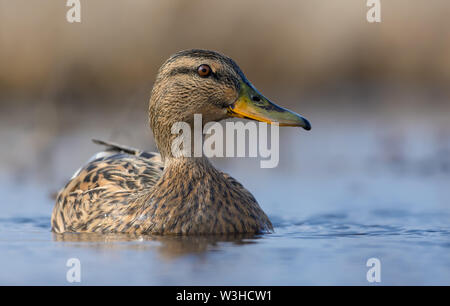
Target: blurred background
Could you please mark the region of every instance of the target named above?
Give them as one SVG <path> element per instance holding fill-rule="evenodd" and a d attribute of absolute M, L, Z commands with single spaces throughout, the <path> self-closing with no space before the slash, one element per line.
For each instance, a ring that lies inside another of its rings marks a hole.
<path fill-rule="evenodd" d="M 1 138 L 0 167 L 20 169 L 19 173 L 37 164 L 46 165 L 42 171 L 49 171 L 48 163 L 60 158 L 54 147 L 58 139 L 78 150 L 74 164 L 79 164 L 87 153 L 82 149 L 93 150 L 85 142 L 87 138 L 96 136 L 154 149 L 147 125 L 147 103 L 157 70 L 164 60 L 176 51 L 192 48 L 204 48 L 220 51 L 236 60 L 253 84 L 268 97 L 309 117 L 314 126 L 322 126 L 317 120 L 318 112 L 329 115 L 357 111 L 359 116 L 372 116 L 374 112 L 393 113 L 438 113 L 449 106 L 450 56 L 450 5 L 448 1 L 395 0 L 382 2 L 382 23 L 366 22 L 366 1 L 355 0 L 337 1 L 219 1 L 85 1 L 81 0 L 81 23 L 67 23 L 65 1 L 42 0 L 35 6 L 24 0 L 0 0 L 0 76 Z M 84 138 L 67 143 L 58 136 L 75 134 L 83 129 L 88 133 Z M 60 157 L 70 164 L 72 156 Z M 441 126 L 439 137 L 444 137 L 446 133 Z M 338 114 L 331 118 L 338 124 Z"/>
<path fill-rule="evenodd" d="M 21 0 L 14 1 L 0 0 L 0 60 L 1 154 L 1 168 L 10 167 L 24 169 L 59 158 L 53 147 L 58 136 L 75 134 L 84 129 L 88 133 L 84 138 L 66 145 L 78 148 L 80 157 L 74 164 L 81 163 L 87 138 L 96 136 L 154 149 L 147 125 L 147 105 L 157 68 L 175 51 L 192 48 L 202 48 L 220 51 L 236 60 L 253 84 L 268 97 L 309 117 L 315 127 L 323 124 L 315 120 L 318 113 L 329 114 L 359 112 L 358 116 L 372 116 L 374 112 L 409 114 L 420 113 L 438 113 L 449 106 L 450 56 L 450 5 L 447 0 L 429 2 L 404 0 L 382 1 L 382 23 L 367 23 L 366 18 L 366 1 L 355 0 L 337 1 L 215 1 L 82 1 L 81 23 L 67 23 L 65 1 L 42 0 L 37 6 Z M 338 124 L 338 114 L 331 118 Z M 442 138 L 445 131 L 439 131 Z M 64 160 L 69 163 L 71 156 Z"/>
<path fill-rule="evenodd" d="M 49 217 L 54 204 L 52 196 L 90 156 L 100 149 L 89 141 L 98 138 L 150 150 L 156 150 L 148 124 L 147 105 L 158 68 L 172 54 L 182 49 L 199 48 L 216 50 L 233 58 L 256 88 L 276 103 L 290 108 L 310 119 L 313 129 L 309 132 L 281 128 L 280 163 L 276 169 L 260 169 L 258 159 L 219 159 L 214 164 L 234 175 L 249 188 L 269 215 L 281 226 L 286 219 L 310 220 L 311 216 L 336 211 L 349 218 L 354 211 L 361 212 L 356 219 L 370 211 L 367 221 L 398 224 L 401 231 L 433 224 L 438 227 L 448 223 L 450 160 L 450 2 L 446 0 L 409 0 L 381 1 L 381 23 L 368 23 L 366 19 L 368 8 L 364 0 L 303 0 L 189 1 L 177 0 L 81 1 L 81 23 L 67 23 L 65 1 L 43 0 L 31 3 L 25 0 L 0 0 L 0 173 L 1 217 L 7 219 L 28 216 L 49 231 Z M 278 195 L 270 192 L 274 178 L 283 183 L 277 191 L 283 190 L 283 206 Z M 424 259 L 424 263 L 438 261 L 448 269 L 449 261 L 437 253 L 436 257 Z M 448 280 L 449 273 L 437 277 L 428 275 L 428 280 Z M 407 275 L 404 280 L 423 280 L 418 275 Z M 449 248 L 448 243 L 437 242 L 440 248 Z M 408 270 L 409 261 L 397 266 Z M 431 273 L 426 264 L 420 272 Z"/>

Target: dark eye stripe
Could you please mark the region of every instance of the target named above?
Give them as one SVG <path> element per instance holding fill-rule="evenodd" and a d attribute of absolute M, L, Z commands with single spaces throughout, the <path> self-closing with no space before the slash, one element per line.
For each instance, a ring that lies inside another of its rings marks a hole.
<path fill-rule="evenodd" d="M 178 67 L 173 69 L 168 73 L 169 78 L 170 77 L 175 76 L 181 74 L 192 74 L 196 73 L 195 70 L 192 69 L 187 67 Z"/>
<path fill-rule="evenodd" d="M 210 75 L 216 82 L 227 85 L 233 85 L 239 89 L 239 85 L 238 81 L 233 79 L 219 72 L 215 72 L 211 71 L 211 75 Z M 185 67 L 177 67 L 175 68 L 174 68 L 168 72 L 168 77 L 172 77 L 174 76 L 183 74 L 186 75 L 198 76 L 197 68 Z"/>

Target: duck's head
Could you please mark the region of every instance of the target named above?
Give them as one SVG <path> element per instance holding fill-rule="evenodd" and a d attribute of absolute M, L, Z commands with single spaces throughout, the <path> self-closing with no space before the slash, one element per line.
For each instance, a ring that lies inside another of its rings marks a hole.
<path fill-rule="evenodd" d="M 160 68 L 153 89 L 149 107 L 150 124 L 159 148 L 163 152 L 162 143 L 170 133 L 172 124 L 180 121 L 193 124 L 194 114 L 201 114 L 203 123 L 234 117 L 245 118 L 270 123 L 278 122 L 280 126 L 295 126 L 302 127 L 307 130 L 311 129 L 310 122 L 298 114 L 278 106 L 262 95 L 247 79 L 239 67 L 232 59 L 214 51 L 194 49 L 178 52 L 170 57 Z"/>

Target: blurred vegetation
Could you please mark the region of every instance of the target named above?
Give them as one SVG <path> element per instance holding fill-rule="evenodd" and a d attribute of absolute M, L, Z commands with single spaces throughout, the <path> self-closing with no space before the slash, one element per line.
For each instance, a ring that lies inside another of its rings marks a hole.
<path fill-rule="evenodd" d="M 301 133 L 288 129 L 283 130 L 282 152 L 280 171 L 292 171 L 293 165 L 315 165 L 310 173 L 328 165 L 339 173 L 359 159 L 370 138 L 380 139 L 379 159 L 406 171 L 413 168 L 444 169 L 435 173 L 448 173 L 446 156 L 450 131 L 448 116 L 450 108 L 450 0 L 382 0 L 382 23 L 372 25 L 366 21 L 366 0 L 247 0 L 243 1 L 169 0 L 81 0 L 81 23 L 66 22 L 66 0 L 0 0 L 0 143 L 0 176 L 11 173 L 17 182 L 32 178 L 51 187 L 52 192 L 64 184 L 69 176 L 100 148 L 90 142 L 90 138 L 100 138 L 149 150 L 156 150 L 148 125 L 147 104 L 158 67 L 173 53 L 183 49 L 202 48 L 217 50 L 235 59 L 255 86 L 269 98 L 306 116 L 313 123 L 312 133 Z M 410 157 L 409 138 L 417 142 L 417 146 L 430 154 L 422 158 Z M 297 155 L 299 146 L 304 163 L 290 159 Z M 435 143 L 427 144 L 423 139 L 437 139 Z"/>
<path fill-rule="evenodd" d="M 67 10 L 66 1 L 43 0 L 31 3 L 26 0 L 0 0 L 0 104 L 15 101 L 31 103 L 37 99 L 51 99 L 57 105 L 86 99 L 93 103 L 108 103 L 119 101 L 124 97 L 147 101 L 157 69 L 168 56 L 179 50 L 191 48 L 203 48 L 217 50 L 235 59 L 253 83 L 270 97 L 282 93 L 292 97 L 311 95 L 319 92 L 364 91 L 372 86 L 405 90 L 419 88 L 434 93 L 448 95 L 450 75 L 450 2 L 446 0 L 406 0 L 382 1 L 382 23 L 372 25 L 366 21 L 366 1 L 360 0 L 335 1 L 331 0 L 276 1 L 260 0 L 236 1 L 138 0 L 122 1 L 100 0 L 91 1 L 81 0 L 81 23 L 68 23 L 65 18 Z"/>

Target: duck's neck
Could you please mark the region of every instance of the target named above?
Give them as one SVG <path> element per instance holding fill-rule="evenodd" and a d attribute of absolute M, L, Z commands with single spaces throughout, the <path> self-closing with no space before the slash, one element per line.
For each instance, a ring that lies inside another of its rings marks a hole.
<path fill-rule="evenodd" d="M 173 120 L 169 120 L 170 116 L 162 116 L 166 120 L 158 120 L 154 117 L 151 117 L 151 126 L 158 149 L 161 155 L 165 171 L 159 182 L 168 182 L 172 180 L 176 180 L 183 176 L 185 180 L 190 180 L 195 181 L 203 177 L 219 175 L 219 173 L 204 155 L 202 146 L 195 148 L 196 144 L 196 137 L 200 137 L 200 143 L 203 144 L 204 136 L 201 130 L 196 132 L 193 119 L 183 123 L 185 125 L 182 131 L 175 125 L 179 121 Z M 199 158 L 193 155 L 200 150 Z"/>
<path fill-rule="evenodd" d="M 161 155 L 162 160 L 165 164 L 172 163 L 186 163 L 187 165 L 196 163 L 200 166 L 206 163 L 210 166 L 210 164 L 203 151 L 203 145 L 205 137 L 202 132 L 201 128 L 195 129 L 186 124 L 182 131 L 175 128 L 173 134 L 171 129 L 164 129 L 165 132 L 159 133 L 155 132 L 155 138 L 158 149 Z"/>
<path fill-rule="evenodd" d="M 167 157 L 164 162 L 165 168 L 164 166 L 165 171 L 164 172 L 171 176 L 169 178 L 175 178 L 180 179 L 180 176 L 188 180 L 196 180 L 210 176 L 218 175 L 220 173 L 210 162 L 208 158 L 204 157 L 180 157 L 176 158 L 172 157 Z M 168 180 L 168 177 L 164 178 Z"/>
<path fill-rule="evenodd" d="M 159 121 L 155 120 L 151 125 L 155 141 L 163 161 L 171 159 L 175 159 L 182 155 L 187 158 L 182 159 L 186 162 L 191 162 L 197 159 L 190 160 L 189 157 L 194 156 L 195 137 L 200 137 L 200 142 L 203 143 L 203 136 L 202 130 L 198 131 L 194 131 L 194 124 L 189 122 L 185 122 L 173 120 L 169 120 Z M 188 152 L 190 153 L 183 153 Z"/>

